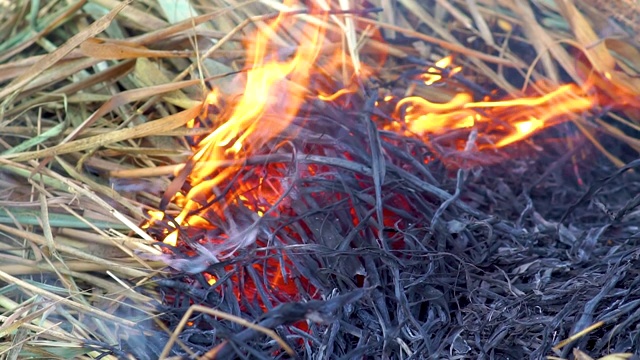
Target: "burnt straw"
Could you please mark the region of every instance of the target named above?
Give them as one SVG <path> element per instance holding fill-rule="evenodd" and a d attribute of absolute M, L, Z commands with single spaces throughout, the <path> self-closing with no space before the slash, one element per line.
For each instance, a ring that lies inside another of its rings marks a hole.
<path fill-rule="evenodd" d="M 522 142 L 506 150 L 478 150 L 473 145 L 483 137 L 468 131 L 456 133 L 457 139 L 435 137 L 426 143 L 411 136 L 378 130 L 386 119 L 370 107 L 371 101 L 355 95 L 336 103 L 309 102 L 288 130 L 244 161 L 237 175 L 215 191 L 215 200 L 204 200 L 198 214 L 211 225 L 183 227 L 178 244 L 164 259 L 176 269 L 172 279 L 157 279 L 157 287 L 164 295 L 160 318 L 167 329 L 174 329 L 191 304 L 200 304 L 274 330 L 302 358 L 352 359 L 357 358 L 418 359 L 456 357 L 480 359 L 538 359 L 553 353 L 566 358 L 574 348 L 587 349 L 591 355 L 636 351 L 640 308 L 638 299 L 637 198 L 640 180 L 635 171 L 617 170 L 585 141 L 569 145 L 554 139 L 570 136 L 566 128 L 550 129 L 536 138 L 536 143 Z M 186 357 L 185 346 L 204 358 L 291 358 L 275 340 L 254 329 L 207 314 L 194 313 L 171 353 Z M 121 349 L 141 359 L 157 358 L 169 335 L 159 330 L 146 348 L 123 345 Z M 552 349 L 560 341 L 600 321 L 601 326 L 560 349 Z M 223 245 L 233 231 L 256 236 L 250 239 L 231 239 L 244 245 L 233 249 Z M 171 221 L 169 216 L 164 226 L 158 222 L 148 230 L 160 239 Z M 262 217 L 254 218 L 255 209 L 264 206 L 267 198 L 272 201 Z M 259 195 L 266 182 L 275 192 L 263 199 Z M 238 193 L 255 196 L 238 202 Z M 450 145 L 466 142 L 466 150 Z M 217 280 L 209 285 L 210 275 Z"/>

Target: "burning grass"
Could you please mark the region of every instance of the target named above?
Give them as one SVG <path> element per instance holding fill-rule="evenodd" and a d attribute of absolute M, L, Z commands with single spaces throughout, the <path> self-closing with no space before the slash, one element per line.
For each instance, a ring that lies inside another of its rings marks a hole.
<path fill-rule="evenodd" d="M 638 190 L 637 162 L 625 163 L 637 157 L 638 50 L 628 18 L 607 14 L 602 2 L 448 2 L 381 1 L 366 8 L 346 3 L 310 2 L 306 8 L 267 1 L 257 3 L 137 2 L 98 0 L 68 5 L 51 1 L 34 10 L 28 2 L 8 3 L 0 33 L 10 39 L 0 46 L 1 146 L 0 254 L 2 355 L 9 357 L 162 359 L 167 356 L 285 358 L 292 352 L 302 358 L 541 358 L 548 355 L 579 358 L 637 351 L 636 251 Z"/>

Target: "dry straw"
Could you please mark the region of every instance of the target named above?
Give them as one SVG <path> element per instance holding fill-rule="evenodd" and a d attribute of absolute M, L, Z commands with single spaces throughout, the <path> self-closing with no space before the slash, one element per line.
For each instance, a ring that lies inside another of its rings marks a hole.
<path fill-rule="evenodd" d="M 243 40 L 277 11 L 286 10 L 279 1 L 167 0 L 139 1 L 96 0 L 86 1 L 0 1 L 0 182 L 0 336 L 0 357 L 92 358 L 97 354 L 84 343 L 87 338 L 113 345 L 122 334 L 121 326 L 133 332 L 137 322 L 151 319 L 155 293 L 152 276 L 163 277 L 163 265 L 140 255 L 158 253 L 151 240 L 139 226 L 147 210 L 158 204 L 169 174 L 180 168 L 190 154 L 182 136 L 198 132 L 181 127 L 198 113 L 210 85 L 229 93 L 240 92 L 232 74 L 244 67 Z M 631 0 L 604 1 L 446 0 L 373 0 L 382 10 L 375 16 L 334 15 L 323 26 L 342 37 L 342 48 L 356 70 L 384 50 L 391 58 L 377 74 L 382 80 L 395 77 L 397 65 L 410 56 L 434 61 L 451 52 L 483 88 L 501 90 L 513 96 L 538 90 L 536 83 L 558 84 L 568 78 L 579 83 L 585 81 L 576 64 L 576 53 L 589 59 L 593 71 L 609 74 L 611 83 L 636 97 L 640 95 L 640 51 L 638 47 L 640 4 Z M 637 111 L 626 110 L 612 114 L 609 120 L 576 116 L 570 120 L 618 166 L 622 162 L 597 141 L 603 132 L 640 151 L 640 142 L 624 130 L 639 130 Z M 289 46 L 305 39 L 296 27 L 287 34 L 277 34 L 279 43 Z M 360 1 L 339 0 L 331 4 L 333 9 L 356 10 Z M 119 318 L 122 308 L 135 309 L 136 319 Z M 517 74 L 525 80 L 522 87 L 515 85 L 508 74 Z M 382 30 L 390 44 L 371 36 L 374 30 Z M 520 53 L 513 43 L 523 43 L 535 52 Z M 301 13 L 301 20 L 318 23 L 319 18 Z M 320 8 L 329 9 L 329 1 L 315 0 Z M 130 284 L 145 290 L 132 292 Z M 262 329 L 278 341 L 275 333 Z"/>

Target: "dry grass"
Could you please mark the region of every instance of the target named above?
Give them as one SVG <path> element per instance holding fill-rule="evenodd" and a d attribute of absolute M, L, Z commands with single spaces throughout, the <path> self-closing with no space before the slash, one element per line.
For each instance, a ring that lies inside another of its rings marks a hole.
<path fill-rule="evenodd" d="M 121 335 L 121 327 L 133 329 L 136 322 L 152 319 L 157 298 L 151 278 L 163 275 L 163 265 L 139 254 L 158 254 L 151 238 L 138 226 L 160 198 L 171 173 L 189 157 L 189 148 L 182 137 L 196 132 L 182 126 L 199 113 L 209 87 L 218 87 L 227 93 L 240 93 L 241 76 L 231 75 L 244 67 L 243 40 L 281 5 L 276 1 L 169 0 L 125 1 L 0 1 L 0 134 L 0 280 L 0 358 L 44 357 L 48 358 L 95 357 L 97 353 L 84 344 L 87 339 L 114 344 Z M 453 52 L 478 84 L 517 96 L 536 87 L 536 83 L 558 84 L 568 77 L 579 83 L 586 81 L 575 60 L 578 52 L 590 60 L 596 73 L 609 73 L 612 82 L 632 97 L 640 95 L 640 60 L 637 33 L 638 4 L 629 1 L 584 1 L 438 0 L 427 6 L 416 0 L 374 0 L 383 10 L 373 17 L 356 22 L 350 17 L 334 16 L 326 26 L 343 41 L 342 48 L 348 53 L 355 69 L 376 63 L 373 59 L 383 48 L 391 55 L 388 63 L 375 76 L 392 80 L 404 58 L 410 56 L 433 60 Z M 614 122 L 580 116 L 572 119 L 575 125 L 598 146 L 598 135 L 604 132 L 627 143 L 634 151 L 640 151 L 640 141 L 631 134 L 639 130 L 639 112 L 629 109 L 613 114 Z M 292 28 L 288 34 L 278 34 L 280 44 L 294 44 L 304 37 Z M 380 28 L 390 40 L 408 36 L 412 40 L 385 44 L 370 34 Z M 356 1 L 339 1 L 341 9 L 349 11 Z M 632 10 L 624 17 L 618 10 L 628 2 Z M 523 78 L 522 85 L 515 85 L 512 76 Z M 137 317 L 122 319 L 122 313 L 135 313 Z M 443 94 L 419 93 L 436 99 Z M 318 21 L 314 16 L 300 15 L 308 21 Z M 609 158 L 617 164 L 623 163 L 610 153 Z"/>

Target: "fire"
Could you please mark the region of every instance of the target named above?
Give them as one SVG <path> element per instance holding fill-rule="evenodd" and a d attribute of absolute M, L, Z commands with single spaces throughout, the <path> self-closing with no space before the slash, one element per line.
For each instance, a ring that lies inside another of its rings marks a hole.
<path fill-rule="evenodd" d="M 436 103 L 418 96 L 410 96 L 397 101 L 395 115 L 396 123 L 385 124 L 384 129 L 398 131 L 405 127 L 410 133 L 422 136 L 433 134 L 442 134 L 453 130 L 480 126 L 484 129 L 494 128 L 494 133 L 488 132 L 481 134 L 490 140 L 491 145 L 482 147 L 500 148 L 528 138 L 540 130 L 567 121 L 573 116 L 592 109 L 599 104 L 590 84 L 580 87 L 574 84 L 566 84 L 540 96 L 525 97 L 502 100 L 473 101 L 473 94 L 463 91 L 456 93 L 448 102 Z M 424 84 L 431 85 L 445 80 L 442 71 L 451 66 L 451 57 L 446 57 L 436 63 L 436 68 L 432 67 L 427 70 L 428 80 Z M 460 66 L 448 71 L 450 76 L 461 71 Z M 503 125 L 494 126 L 495 122 Z"/>
<path fill-rule="evenodd" d="M 317 98 L 323 101 L 334 101 L 340 97 L 341 96 L 355 92 L 355 90 L 346 88 L 339 90 L 332 94 L 325 94 L 319 93 Z"/>
<path fill-rule="evenodd" d="M 224 122 L 218 125 L 210 134 L 200 141 L 191 160 L 193 167 L 189 176 L 189 181 L 193 187 L 180 202 L 184 202 L 183 209 L 174 221 L 180 225 L 194 225 L 202 221 L 201 217 L 191 215 L 201 209 L 201 198 L 212 198 L 210 192 L 237 171 L 242 159 L 282 132 L 296 115 L 306 96 L 306 85 L 309 80 L 311 68 L 319 54 L 324 35 L 324 28 L 316 26 L 309 26 L 310 42 L 311 46 L 301 46 L 290 60 L 280 62 L 276 51 L 270 51 L 272 34 L 287 21 L 286 15 L 282 14 L 269 26 L 269 30 L 257 32 L 253 43 L 249 44 L 248 53 L 253 55 L 251 63 L 247 67 L 245 91 Z M 237 165 L 222 168 L 218 165 L 238 158 Z M 218 93 L 208 96 L 207 102 L 215 105 L 218 100 Z M 277 113 L 279 118 L 270 118 L 262 116 L 267 112 Z M 177 230 L 168 237 L 174 244 L 178 237 Z"/>
<path fill-rule="evenodd" d="M 350 68 L 356 74 L 351 62 L 338 46 L 337 53 L 325 54 L 326 46 L 327 26 L 308 23 L 303 32 L 307 36 L 291 55 L 285 57 L 274 41 L 274 36 L 298 20 L 294 15 L 281 14 L 278 18 L 260 29 L 246 46 L 250 60 L 246 66 L 246 84 L 243 94 L 234 98 L 215 91 L 208 95 L 206 102 L 208 111 L 188 126 L 211 126 L 209 135 L 194 141 L 193 155 L 180 173 L 176 174 L 175 185 L 164 204 L 170 201 L 181 209 L 175 217 L 168 216 L 169 212 L 152 212 L 150 223 L 163 221 L 162 240 L 171 247 L 184 244 L 194 250 L 196 242 L 212 252 L 207 259 L 212 262 L 231 257 L 237 250 L 254 244 L 260 249 L 255 251 L 268 259 L 253 267 L 260 273 L 267 274 L 273 287 L 284 289 L 291 296 L 296 296 L 296 289 L 288 279 L 287 258 L 274 256 L 256 225 L 263 220 L 291 210 L 282 199 L 292 187 L 287 181 L 289 168 L 282 164 L 257 165 L 252 170 L 244 163 L 250 156 L 274 152 L 281 144 L 296 135 L 290 129 L 292 121 L 299 117 L 303 106 L 312 102 L 341 104 L 344 99 L 361 96 L 362 80 L 327 90 L 327 84 L 336 84 L 331 72 L 340 73 Z M 569 120 L 598 106 L 597 92 L 589 84 L 580 86 L 571 84 L 554 87 L 537 84 L 543 94 L 501 99 L 485 98 L 477 102 L 478 96 L 459 85 L 448 101 L 434 101 L 425 97 L 413 95 L 402 98 L 386 94 L 376 105 L 385 116 L 379 127 L 429 141 L 429 136 L 443 134 L 459 129 L 475 128 L 486 141 L 476 147 L 478 151 L 504 147 L 523 140 L 544 129 Z M 451 77 L 462 72 L 462 68 L 453 64 L 453 57 L 448 56 L 429 67 L 418 78 L 423 87 L 444 86 Z M 317 165 L 311 165 L 301 170 L 312 176 L 323 170 Z M 204 273 L 209 285 L 218 285 L 216 276 Z M 311 79 L 323 76 L 323 88 Z M 368 70 L 360 67 L 358 76 L 364 77 Z M 243 282 L 245 296 L 249 291 L 248 280 Z M 286 233 L 289 239 L 300 240 L 294 233 Z M 234 273 L 235 277 L 244 279 L 245 274 Z M 324 59 L 323 67 L 317 65 Z"/>
<path fill-rule="evenodd" d="M 164 228 L 156 233 L 169 246 L 186 248 L 185 253 L 200 256 L 198 261 L 208 262 L 194 267 L 200 269 L 233 255 L 237 250 L 254 244 L 263 248 L 268 245 L 259 237 L 258 223 L 262 217 L 269 216 L 270 208 L 286 190 L 287 185 L 282 182 L 286 168 L 279 165 L 264 167 L 264 173 L 255 176 L 243 175 L 245 159 L 265 149 L 271 140 L 280 135 L 296 117 L 301 106 L 312 97 L 320 97 L 321 90 L 310 92 L 310 81 L 325 43 L 325 24 L 305 24 L 301 32 L 305 36 L 293 54 L 285 56 L 273 36 L 283 29 L 300 23 L 295 15 L 282 13 L 276 19 L 261 27 L 246 45 L 249 58 L 245 68 L 245 86 L 243 94 L 232 100 L 215 90 L 206 97 L 207 113 L 188 123 L 190 127 L 210 126 L 212 130 L 208 135 L 194 140 L 193 154 L 182 172 L 177 173 L 172 189 L 176 192 L 165 194 L 164 209 L 169 201 L 182 209 L 174 218 L 165 216 L 165 212 L 151 212 L 149 225 L 161 221 Z M 260 250 L 269 259 L 254 266 L 257 271 L 270 277 L 272 286 L 282 289 L 292 298 L 297 292 L 292 280 L 284 277 L 289 271 L 281 267 L 288 259 L 269 256 L 274 250 Z M 244 283 L 244 289 L 238 288 L 234 290 L 238 296 L 255 297 L 257 284 L 251 287 L 252 280 L 231 265 L 224 268 L 233 274 L 234 283 Z M 341 66 L 341 51 L 324 63 L 324 71 L 334 71 L 333 66 Z M 326 97 L 327 101 L 356 91 L 344 89 Z M 226 211 L 230 207 L 247 209 L 250 213 L 230 214 Z M 214 275 L 204 272 L 205 279 L 212 286 L 219 280 Z"/>
<path fill-rule="evenodd" d="M 453 129 L 470 127 L 474 125 L 474 117 L 475 113 L 471 110 L 465 109 L 465 105 L 471 103 L 472 98 L 469 94 L 461 93 L 455 95 L 453 99 L 447 103 L 434 103 L 419 97 L 408 97 L 403 99 L 398 102 L 397 107 L 399 113 L 406 104 L 405 115 L 398 115 L 407 123 L 409 130 L 417 134 L 434 133 L 439 133 Z"/>
<path fill-rule="evenodd" d="M 428 86 L 436 83 L 443 80 L 442 70 L 446 69 L 452 65 L 453 58 L 452 56 L 448 56 L 441 59 L 436 62 L 434 67 L 429 67 L 426 72 L 421 75 L 421 79 L 423 80 L 424 84 Z M 461 71 L 463 67 L 456 67 L 450 70 L 450 76 Z"/>
<path fill-rule="evenodd" d="M 283 131 L 295 116 L 305 98 L 305 86 L 308 82 L 311 67 L 319 53 L 324 31 L 321 27 L 312 28 L 311 43 L 317 46 L 301 46 L 292 59 L 281 63 L 276 60 L 268 61 L 269 35 L 261 31 L 256 34 L 255 43 L 251 45 L 249 53 L 253 54 L 253 60 L 248 69 L 245 91 L 228 119 L 200 142 L 193 157 L 194 167 L 190 175 L 192 183 L 196 185 L 186 198 L 186 203 L 183 210 L 176 220 L 180 224 L 187 220 L 189 212 L 198 210 L 200 205 L 193 197 L 217 186 L 236 170 L 231 166 L 221 172 L 216 164 L 227 159 L 241 159 Z M 267 111 L 279 114 L 278 120 L 261 116 Z M 283 20 L 283 14 L 270 26 L 274 32 Z M 271 56 L 277 58 L 277 54 L 272 52 Z"/>

